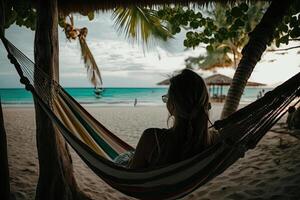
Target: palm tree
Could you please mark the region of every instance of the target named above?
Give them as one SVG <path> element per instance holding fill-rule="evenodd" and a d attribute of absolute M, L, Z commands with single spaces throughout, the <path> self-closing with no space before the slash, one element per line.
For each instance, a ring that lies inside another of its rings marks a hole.
<path fill-rule="evenodd" d="M 151 45 L 150 41 L 154 41 L 158 39 L 165 41 L 169 38 L 173 37 L 169 30 L 163 25 L 161 21 L 157 16 L 157 12 L 151 9 L 143 8 L 136 6 L 130 6 L 132 7 L 124 8 L 120 7 L 115 9 L 113 13 L 113 18 L 115 21 L 115 26 L 118 32 L 125 35 L 125 37 L 134 42 L 142 42 L 143 47 Z M 85 66 L 87 70 L 88 78 L 95 88 L 101 87 L 102 83 L 103 83 L 101 75 L 100 70 L 86 42 L 86 39 L 88 31 L 87 27 L 81 28 L 76 28 L 74 25 L 74 18 L 72 14 L 66 17 L 61 17 L 60 21 L 60 25 L 63 29 L 65 33 L 67 39 L 70 41 L 78 39 L 80 44 L 81 50 L 81 55 L 84 61 Z"/>
<path fill-rule="evenodd" d="M 168 39 L 173 37 L 170 31 L 167 26 L 163 25 L 162 20 L 158 16 L 157 11 L 152 9 L 147 8 L 143 8 L 136 6 L 131 6 L 127 8 L 120 7 L 115 9 L 113 13 L 113 18 L 115 21 L 115 26 L 117 30 L 120 34 L 124 34 L 126 38 L 133 42 L 137 42 L 141 41 L 143 46 L 144 47 L 152 44 L 148 42 L 153 42 L 158 39 L 165 41 Z"/>
<path fill-rule="evenodd" d="M 213 70 L 219 67 L 232 67 L 237 68 L 237 65 L 242 57 L 241 51 L 248 41 L 248 35 L 247 33 L 251 31 L 259 21 L 264 13 L 260 11 L 265 7 L 266 3 L 260 2 L 250 6 L 247 12 L 247 20 L 244 21 L 245 25 L 238 29 L 235 37 L 231 37 L 221 42 L 216 42 L 212 44 L 213 49 L 207 49 L 205 56 L 201 55 L 197 57 L 189 57 L 186 61 L 186 66 L 192 68 L 197 67 L 206 70 Z M 227 21 L 226 11 L 221 3 L 216 3 L 213 11 L 208 11 L 208 14 L 211 15 L 214 20 L 214 25 L 219 29 L 223 28 L 230 29 L 232 25 L 232 21 Z"/>
<path fill-rule="evenodd" d="M 100 71 L 98 66 L 88 46 L 86 41 L 86 37 L 88 33 L 88 29 L 85 27 L 78 29 L 80 28 L 75 28 L 73 15 L 72 14 L 68 16 L 64 18 L 64 19 L 60 25 L 62 26 L 65 33 L 66 37 L 69 41 L 78 39 L 80 44 L 81 50 L 81 56 L 84 61 L 85 66 L 87 70 L 88 77 L 90 81 L 94 86 L 95 88 L 100 87 L 101 87 L 102 83 L 102 79 Z M 67 19 L 69 19 L 69 23 L 68 24 Z"/>
<path fill-rule="evenodd" d="M 275 30 L 278 25 L 282 20 L 284 16 L 293 2 L 292 0 L 288 0 L 283 4 L 279 1 L 272 1 L 271 5 L 267 10 L 260 22 L 250 34 L 250 38 L 248 42 L 242 51 L 242 57 L 235 73 L 225 101 L 225 104 L 222 113 L 221 118 L 225 118 L 232 113 L 235 112 L 238 107 L 240 100 L 247 82 L 255 66 L 260 59 L 262 55 L 265 50 L 267 45 L 274 37 Z"/>

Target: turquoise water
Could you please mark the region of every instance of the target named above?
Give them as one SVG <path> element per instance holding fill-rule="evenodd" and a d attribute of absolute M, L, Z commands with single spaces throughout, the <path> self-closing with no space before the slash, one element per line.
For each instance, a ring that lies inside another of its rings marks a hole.
<path fill-rule="evenodd" d="M 72 96 L 79 102 L 85 104 L 90 104 L 113 105 L 133 105 L 135 98 L 137 99 L 137 105 L 162 105 L 161 96 L 167 93 L 168 88 L 106 88 L 102 91 L 101 96 L 97 98 L 94 93 L 93 88 L 66 88 L 67 92 Z M 32 104 L 33 100 L 31 94 L 24 89 L 18 88 L 13 88 L 5 89 L 1 88 L 0 91 L 1 100 L 3 104 Z M 241 100 L 243 102 L 251 102 L 257 99 L 257 95 L 263 88 L 246 88 Z M 228 86 L 223 89 L 223 94 L 226 94 L 228 90 Z M 265 92 L 272 90 L 269 88 L 264 88 Z"/>

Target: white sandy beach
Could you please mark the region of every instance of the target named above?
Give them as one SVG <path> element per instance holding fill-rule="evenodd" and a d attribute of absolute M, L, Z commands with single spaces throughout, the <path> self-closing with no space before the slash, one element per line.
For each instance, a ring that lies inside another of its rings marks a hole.
<path fill-rule="evenodd" d="M 267 134 L 254 150 L 250 150 L 245 156 L 228 169 L 222 174 L 207 184 L 182 199 L 188 200 L 220 199 L 257 199 L 300 199 L 300 141 L 289 135 L 269 132 Z M 36 147 L 34 109 L 31 107 L 4 107 L 4 117 L 8 143 L 8 154 L 11 182 L 11 190 L 16 199 L 25 200 L 30 200 L 34 198 L 38 175 L 38 161 Z M 90 112 L 107 127 L 131 145 L 135 146 L 143 130 L 150 127 L 166 127 L 167 112 L 165 108 L 160 106 L 149 106 L 147 107 L 87 107 L 88 111 Z M 82 190 L 96 200 L 117 200 L 134 199 L 124 195 L 113 189 L 96 176 L 79 158 L 71 148 L 76 178 Z M 215 104 L 210 115 L 213 120 L 217 119 L 220 113 L 221 108 L 220 104 Z"/>

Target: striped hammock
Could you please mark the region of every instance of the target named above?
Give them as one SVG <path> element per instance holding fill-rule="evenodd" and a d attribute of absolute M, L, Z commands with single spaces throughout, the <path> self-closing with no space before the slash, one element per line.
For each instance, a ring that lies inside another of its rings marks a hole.
<path fill-rule="evenodd" d="M 66 140 L 74 149 L 86 164 L 102 179 L 111 186 L 125 194 L 136 198 L 145 199 L 176 199 L 184 196 L 206 183 L 224 171 L 237 160 L 244 155 L 247 150 L 254 147 L 266 133 L 286 112 L 291 103 L 297 104 L 300 100 L 296 98 L 300 95 L 300 73 L 299 73 L 267 94 L 262 98 L 241 109 L 222 121 L 217 121 L 214 125 L 219 131 L 221 137 L 215 144 L 203 152 L 190 158 L 174 164 L 148 169 L 129 169 L 116 165 L 112 160 L 120 154 L 134 149 L 116 136 L 95 119 L 77 102 L 56 82 L 49 79 L 47 75 L 9 41 L 3 37 L 1 38 L 8 53 L 8 57 L 14 65 L 21 78 L 21 82 L 25 85 L 26 89 L 32 92 L 33 96 L 57 127 Z"/>

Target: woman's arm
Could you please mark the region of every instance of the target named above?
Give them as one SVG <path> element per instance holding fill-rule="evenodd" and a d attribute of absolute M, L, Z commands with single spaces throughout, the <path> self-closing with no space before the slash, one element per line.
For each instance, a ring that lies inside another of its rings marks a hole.
<path fill-rule="evenodd" d="M 148 159 L 150 155 L 150 154 L 153 150 L 155 144 L 154 129 L 146 129 L 143 133 L 140 139 L 136 148 L 135 153 L 131 161 L 130 162 L 128 167 L 130 168 L 134 168 L 138 169 L 142 168 L 146 168 L 149 166 Z"/>

